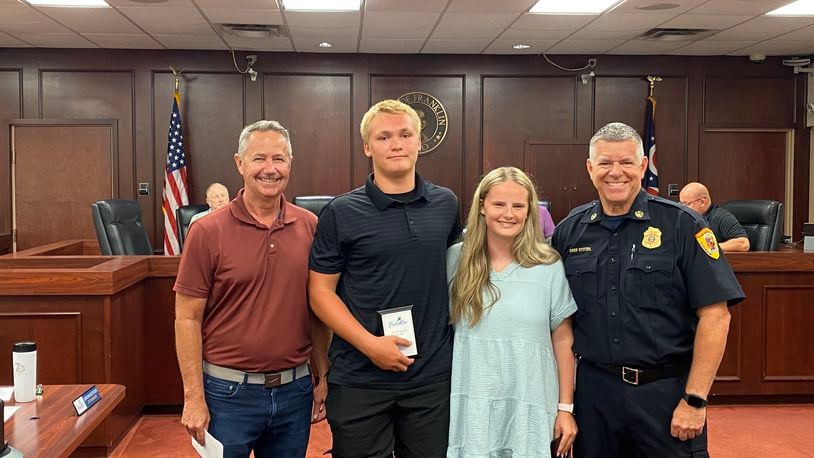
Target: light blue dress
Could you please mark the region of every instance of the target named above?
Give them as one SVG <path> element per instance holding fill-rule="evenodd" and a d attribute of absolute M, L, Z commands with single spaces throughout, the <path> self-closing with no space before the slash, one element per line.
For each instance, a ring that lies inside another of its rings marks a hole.
<path fill-rule="evenodd" d="M 450 425 L 448 457 L 531 457 L 550 456 L 550 448 L 559 397 L 556 362 L 551 341 L 551 331 L 577 310 L 564 273 L 562 262 L 525 268 L 512 261 L 501 273 L 491 271 L 491 281 L 500 291 L 500 297 L 473 328 L 462 322 L 455 323 L 450 405 Z M 451 246 L 447 253 L 448 280 L 453 278 L 460 254 L 461 243 Z M 483 299 L 488 302 L 488 294 Z"/>

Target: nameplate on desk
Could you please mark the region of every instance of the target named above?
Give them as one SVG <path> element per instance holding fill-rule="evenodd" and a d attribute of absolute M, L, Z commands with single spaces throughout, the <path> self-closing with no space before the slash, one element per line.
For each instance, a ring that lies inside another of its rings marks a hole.
<path fill-rule="evenodd" d="M 101 395 L 96 386 L 94 385 L 73 401 L 73 406 L 78 416 L 80 416 L 84 413 L 91 407 L 97 403 L 101 400 Z"/>

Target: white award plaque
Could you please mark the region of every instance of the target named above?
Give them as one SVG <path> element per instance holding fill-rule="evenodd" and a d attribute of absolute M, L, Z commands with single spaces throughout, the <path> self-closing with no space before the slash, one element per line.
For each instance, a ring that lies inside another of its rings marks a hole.
<path fill-rule="evenodd" d="M 378 311 L 381 317 L 382 323 L 383 335 L 388 336 L 397 336 L 406 339 L 412 343 L 408 346 L 399 346 L 400 351 L 406 356 L 413 356 L 418 355 L 412 313 L 412 305 L 399 307 Z"/>

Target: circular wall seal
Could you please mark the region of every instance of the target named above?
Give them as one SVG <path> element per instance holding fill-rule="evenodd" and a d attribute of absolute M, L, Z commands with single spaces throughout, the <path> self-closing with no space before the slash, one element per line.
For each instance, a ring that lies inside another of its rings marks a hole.
<path fill-rule="evenodd" d="M 419 151 L 419 156 L 428 153 L 436 149 L 443 141 L 446 135 L 448 128 L 448 119 L 446 110 L 439 100 L 433 96 L 422 92 L 411 92 L 400 96 L 398 100 L 412 107 L 418 114 L 421 121 L 421 147 Z"/>

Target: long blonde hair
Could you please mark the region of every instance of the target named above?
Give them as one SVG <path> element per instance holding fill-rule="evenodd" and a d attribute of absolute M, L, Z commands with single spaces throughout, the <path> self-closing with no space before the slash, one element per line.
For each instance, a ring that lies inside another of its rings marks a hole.
<path fill-rule="evenodd" d="M 485 310 L 492 306 L 500 298 L 500 292 L 490 280 L 490 270 L 488 262 L 485 219 L 481 212 L 482 205 L 488 193 L 495 185 L 506 182 L 513 182 L 522 186 L 528 193 L 528 214 L 523 228 L 513 242 L 511 252 L 513 260 L 523 267 L 531 267 L 541 264 L 552 264 L 560 258 L 559 254 L 548 244 L 544 242 L 540 226 L 537 195 L 533 182 L 523 171 L 514 167 L 501 167 L 491 171 L 482 179 L 475 191 L 467 217 L 466 230 L 456 271 L 451 287 L 451 306 L 450 320 L 454 323 L 465 319 L 470 327 L 474 327 L 480 320 Z M 489 294 L 489 304 L 484 304 L 484 292 Z"/>

